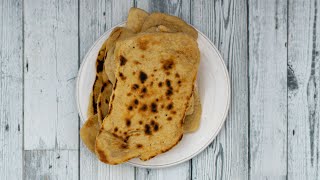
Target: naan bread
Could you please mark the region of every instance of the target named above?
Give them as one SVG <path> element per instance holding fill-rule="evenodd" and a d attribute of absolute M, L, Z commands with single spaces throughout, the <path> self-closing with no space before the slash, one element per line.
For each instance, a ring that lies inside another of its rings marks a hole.
<path fill-rule="evenodd" d="M 181 19 L 177 17 L 162 13 L 152 13 L 146 18 L 142 26 L 141 31 L 143 32 L 152 27 L 158 27 L 160 25 L 162 25 L 170 30 L 170 31 L 175 32 L 183 32 L 190 35 L 191 36 L 195 39 L 197 39 L 198 35 L 197 31 L 196 30 Z"/>
<path fill-rule="evenodd" d="M 142 25 L 146 18 L 146 17 L 150 14 L 145 11 L 141 9 L 137 8 L 130 8 L 126 24 L 126 27 L 135 33 L 140 32 Z"/>
<path fill-rule="evenodd" d="M 200 55 L 197 43 L 191 36 L 181 33 L 154 33 L 152 34 L 142 34 L 123 41 L 117 44 L 115 52 L 116 67 L 115 74 L 116 79 L 110 103 L 110 108 L 108 116 L 104 119 L 102 127 L 96 139 L 95 153 L 101 161 L 111 164 L 119 164 L 137 156 L 142 160 L 147 160 L 174 147 L 182 138 L 183 134 L 183 123 L 190 98 L 192 94 L 194 84 L 200 59 Z"/>

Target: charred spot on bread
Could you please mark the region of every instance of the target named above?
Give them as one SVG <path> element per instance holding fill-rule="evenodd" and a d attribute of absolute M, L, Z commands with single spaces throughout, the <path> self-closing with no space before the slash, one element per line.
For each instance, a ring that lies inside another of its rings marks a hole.
<path fill-rule="evenodd" d="M 167 87 L 169 87 L 170 89 L 171 85 L 171 81 L 167 79 L 166 78 L 166 83 Z"/>
<path fill-rule="evenodd" d="M 133 84 L 132 87 L 133 90 L 137 90 L 139 87 L 139 85 L 137 84 Z"/>
<path fill-rule="evenodd" d="M 145 87 L 143 87 L 141 91 L 143 93 L 147 93 L 147 88 Z"/>
<path fill-rule="evenodd" d="M 142 84 L 146 81 L 148 77 L 147 74 L 142 71 L 140 71 L 139 78 Z"/>
<path fill-rule="evenodd" d="M 156 124 L 153 126 L 154 130 L 154 131 L 158 131 L 159 127 L 158 124 Z"/>
<path fill-rule="evenodd" d="M 134 102 L 134 104 L 138 105 L 139 103 L 138 99 L 135 99 Z"/>
<path fill-rule="evenodd" d="M 120 56 L 120 66 L 122 66 L 126 64 L 127 60 L 127 59 L 122 56 Z"/>
<path fill-rule="evenodd" d="M 176 78 L 180 78 L 180 76 L 177 72 L 175 75 Z"/>
<path fill-rule="evenodd" d="M 147 110 L 147 105 L 145 104 L 143 104 L 140 109 L 140 110 L 145 111 Z"/>
<path fill-rule="evenodd" d="M 108 99 L 106 99 L 105 102 L 107 105 L 109 103 Z"/>
<path fill-rule="evenodd" d="M 104 83 L 101 88 L 101 91 L 100 92 L 102 93 L 107 85 L 108 84 Z"/>
<path fill-rule="evenodd" d="M 128 94 L 127 92 L 127 96 L 131 96 L 133 94 L 129 92 Z"/>
<path fill-rule="evenodd" d="M 118 127 L 115 127 L 114 130 L 114 132 L 117 132 L 118 131 Z"/>
<path fill-rule="evenodd" d="M 155 113 L 157 112 L 157 104 L 153 102 L 152 104 L 151 102 L 151 111 Z"/>
<path fill-rule="evenodd" d="M 172 117 L 168 117 L 167 120 L 170 121 L 172 120 Z"/>
<path fill-rule="evenodd" d="M 141 126 L 143 122 L 140 120 L 139 123 Z"/>
<path fill-rule="evenodd" d="M 101 61 L 99 60 L 97 61 L 97 65 L 96 69 L 97 73 L 99 73 L 103 71 L 103 66 L 104 62 L 102 59 Z"/>
<path fill-rule="evenodd" d="M 155 125 L 155 121 L 153 120 L 151 120 L 151 125 Z"/>
<path fill-rule="evenodd" d="M 172 89 L 168 89 L 166 92 L 166 96 L 171 96 L 173 93 Z"/>
<path fill-rule="evenodd" d="M 132 106 L 128 106 L 128 110 L 130 111 L 134 109 L 133 108 Z"/>
<path fill-rule="evenodd" d="M 93 94 L 92 99 L 92 104 L 94 112 L 95 115 L 97 112 L 97 105 Z"/>
<path fill-rule="evenodd" d="M 116 79 L 115 82 L 113 89 L 115 90 L 117 86 L 118 79 Z"/>
<path fill-rule="evenodd" d="M 144 146 L 141 144 L 136 144 L 137 149 L 138 148 L 142 148 Z"/>
<path fill-rule="evenodd" d="M 172 59 L 167 59 L 169 60 L 165 60 L 162 62 L 163 64 L 162 68 L 165 70 L 169 70 L 173 68 L 174 63 Z"/>
<path fill-rule="evenodd" d="M 152 134 L 150 125 L 146 124 L 145 127 L 145 131 L 144 129 L 145 134 L 150 135 Z"/>
<path fill-rule="evenodd" d="M 162 87 L 162 84 L 164 83 L 160 82 L 158 84 L 159 87 Z"/>
<path fill-rule="evenodd" d="M 123 72 L 122 74 L 120 71 L 119 76 L 122 80 L 125 80 L 126 78 L 123 74 Z"/>
<path fill-rule="evenodd" d="M 126 119 L 126 126 L 128 126 L 128 128 L 131 124 L 131 120 L 130 119 Z"/>
<path fill-rule="evenodd" d="M 126 144 L 121 144 L 121 148 L 126 149 L 128 148 L 128 145 Z"/>
<path fill-rule="evenodd" d="M 173 103 L 170 103 L 167 107 L 168 110 L 171 110 L 173 107 Z"/>

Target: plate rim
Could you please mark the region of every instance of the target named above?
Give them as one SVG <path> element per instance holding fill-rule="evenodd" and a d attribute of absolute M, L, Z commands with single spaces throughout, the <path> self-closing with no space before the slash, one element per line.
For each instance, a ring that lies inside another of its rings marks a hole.
<path fill-rule="evenodd" d="M 191 26 L 203 37 L 204 37 L 207 42 L 212 46 L 215 52 L 216 52 L 223 67 L 223 71 L 225 75 L 227 83 L 227 102 L 225 110 L 223 114 L 222 120 L 217 129 L 216 133 L 209 139 L 205 145 L 204 145 L 190 156 L 186 157 L 181 160 L 170 163 L 159 165 L 145 165 L 132 162 L 129 161 L 125 163 L 136 167 L 154 169 L 164 168 L 174 166 L 180 164 L 189 160 L 196 156 L 200 153 L 212 143 L 212 142 L 217 136 L 221 130 L 227 118 L 230 106 L 231 94 L 231 87 L 229 73 L 225 63 L 219 51 L 209 38 L 194 26 L 189 24 Z M 97 44 L 104 36 L 115 28 L 119 26 L 123 26 L 126 22 L 127 21 L 124 21 L 112 27 L 101 35 L 92 45 L 88 50 L 85 56 L 84 56 L 77 75 L 76 88 L 76 100 L 78 113 L 80 117 L 80 122 L 84 121 L 84 117 L 80 107 L 79 98 L 79 87 L 80 75 L 83 69 L 84 65 L 88 59 L 88 57 L 92 50 Z"/>

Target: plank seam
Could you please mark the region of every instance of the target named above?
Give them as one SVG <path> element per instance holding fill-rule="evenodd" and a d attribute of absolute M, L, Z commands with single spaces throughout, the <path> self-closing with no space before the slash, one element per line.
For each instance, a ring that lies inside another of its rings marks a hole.
<path fill-rule="evenodd" d="M 288 105 L 288 61 L 289 61 L 288 59 L 289 39 L 288 41 L 289 31 L 289 0 L 287 0 L 287 17 L 286 22 L 287 20 L 286 26 L 287 24 L 287 33 L 286 31 L 287 39 L 287 43 L 286 41 L 287 45 L 286 47 L 287 53 L 287 67 L 286 71 L 287 71 L 286 73 L 287 77 L 287 128 L 286 132 L 287 130 L 287 135 L 286 140 L 287 142 L 286 147 L 287 145 L 286 149 L 287 153 L 286 154 L 286 180 L 288 180 L 288 157 L 289 151 L 288 153 L 289 141 L 288 143 L 289 136 L 288 138 L 289 134 L 288 132 L 289 126 Z"/>
<path fill-rule="evenodd" d="M 78 15 L 77 13 L 78 17 L 78 70 L 80 67 L 80 57 L 81 59 L 80 54 L 80 0 L 78 0 Z M 78 115 L 78 180 L 80 180 L 80 170 L 81 166 L 80 159 L 80 129 L 81 119 Z"/>
<path fill-rule="evenodd" d="M 24 135 L 25 129 L 24 123 L 25 117 L 24 112 L 25 94 L 24 88 L 25 86 L 25 76 L 24 71 L 25 63 L 24 65 L 25 57 L 25 38 L 24 34 L 25 30 L 24 23 L 25 11 L 24 7 L 25 8 L 24 0 L 22 0 L 22 125 L 23 127 L 21 128 L 22 132 L 22 168 L 22 179 L 24 180 L 25 178 L 25 169 L 24 165 L 25 161 L 24 143 Z"/>
<path fill-rule="evenodd" d="M 251 178 L 251 159 L 250 142 L 250 128 L 251 124 L 250 123 L 250 55 L 249 51 L 250 49 L 249 40 L 250 36 L 249 31 L 249 0 L 247 0 L 247 52 L 248 62 L 247 66 L 248 66 L 247 70 L 248 86 L 248 97 L 247 95 L 248 101 L 247 99 L 248 107 L 248 148 L 248 161 L 247 159 L 248 167 L 248 180 L 252 179 Z"/>

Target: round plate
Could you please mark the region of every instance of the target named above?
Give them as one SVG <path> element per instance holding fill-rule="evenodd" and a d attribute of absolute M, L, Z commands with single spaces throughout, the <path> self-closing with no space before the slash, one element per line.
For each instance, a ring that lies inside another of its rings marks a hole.
<path fill-rule="evenodd" d="M 153 168 L 159 168 L 171 166 L 187 161 L 198 154 L 210 144 L 217 135 L 225 121 L 228 111 L 230 99 L 230 83 L 227 69 L 221 56 L 216 48 L 205 35 L 198 31 L 199 35 L 197 42 L 200 50 L 200 55 L 201 59 L 199 68 L 197 81 L 202 107 L 202 115 L 199 129 L 196 132 L 184 135 L 181 141 L 173 148 L 167 152 L 159 155 L 147 161 L 142 161 L 137 158 L 131 160 L 127 163 L 138 167 Z M 96 72 L 95 69 L 95 63 L 98 52 L 103 43 L 115 27 L 115 26 L 102 35 L 93 45 L 86 55 L 82 63 L 78 74 L 76 91 L 77 99 L 77 106 L 83 124 L 87 118 L 86 114 L 90 95 L 94 81 Z M 123 27 L 124 23 L 117 25 Z"/>

